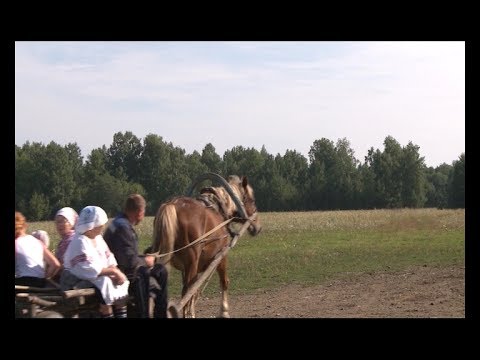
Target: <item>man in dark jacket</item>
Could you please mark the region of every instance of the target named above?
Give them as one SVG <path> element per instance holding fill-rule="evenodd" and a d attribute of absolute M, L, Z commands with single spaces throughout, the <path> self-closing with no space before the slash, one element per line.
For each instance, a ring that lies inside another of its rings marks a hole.
<path fill-rule="evenodd" d="M 117 215 L 108 227 L 103 236 L 109 247 L 115 256 L 118 266 L 130 281 L 129 293 L 135 298 L 136 317 L 140 317 L 145 318 L 149 316 L 149 297 L 153 298 L 155 305 L 153 315 L 156 318 L 166 318 L 168 298 L 167 289 L 167 282 L 168 274 L 166 268 L 161 264 L 155 264 L 155 256 L 146 255 L 139 255 L 138 248 L 139 241 L 134 226 L 139 224 L 144 219 L 146 203 L 144 198 L 138 194 L 132 194 L 127 198 L 123 212 Z"/>

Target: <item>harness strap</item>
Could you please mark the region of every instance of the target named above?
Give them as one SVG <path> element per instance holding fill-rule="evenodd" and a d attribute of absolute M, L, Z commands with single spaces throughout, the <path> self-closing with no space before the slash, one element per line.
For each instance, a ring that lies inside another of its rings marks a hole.
<path fill-rule="evenodd" d="M 181 248 L 180 248 L 168 253 L 164 253 L 160 254 L 159 251 L 152 253 L 147 253 L 144 255 L 149 256 L 154 256 L 157 258 L 163 257 L 174 253 L 185 249 L 194 245 L 207 237 L 225 225 L 236 219 L 237 218 L 230 218 L 221 223 L 212 229 L 195 240 L 189 244 Z"/>
<path fill-rule="evenodd" d="M 205 203 L 207 207 L 215 207 L 215 211 L 216 210 L 223 215 L 224 219 L 228 218 L 227 210 L 224 202 L 222 198 L 214 187 L 206 187 L 200 190 L 200 194 L 197 198 Z"/>

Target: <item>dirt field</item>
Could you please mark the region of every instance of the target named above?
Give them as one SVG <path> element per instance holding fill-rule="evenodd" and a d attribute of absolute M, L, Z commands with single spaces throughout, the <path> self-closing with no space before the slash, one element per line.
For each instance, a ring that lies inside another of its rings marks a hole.
<path fill-rule="evenodd" d="M 388 273 L 366 274 L 345 279 L 334 280 L 322 285 L 312 287 L 288 286 L 279 290 L 264 291 L 249 295 L 230 296 L 230 317 L 235 318 L 409 318 L 414 317 L 431 318 L 435 317 L 446 318 L 465 318 L 465 267 L 436 268 L 424 266 L 414 268 L 398 273 Z M 197 318 L 216 317 L 219 311 L 220 296 L 212 298 L 201 297 L 197 304 Z"/>

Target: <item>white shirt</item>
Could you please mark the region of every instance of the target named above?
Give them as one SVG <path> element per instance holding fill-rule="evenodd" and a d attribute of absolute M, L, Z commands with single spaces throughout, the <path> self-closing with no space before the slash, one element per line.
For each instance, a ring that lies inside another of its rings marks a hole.
<path fill-rule="evenodd" d="M 110 277 L 103 275 L 99 276 L 100 272 L 105 268 L 112 266 L 116 266 L 117 262 L 113 254 L 104 240 L 100 235 L 95 238 L 96 245 L 93 241 L 86 236 L 81 234 L 75 234 L 64 255 L 64 267 L 74 275 L 81 279 L 87 280 L 93 283 L 101 292 L 106 304 L 111 305 L 114 301 L 122 298 L 128 296 L 128 289 L 129 283 L 127 279 L 123 285 L 114 285 Z"/>
<path fill-rule="evenodd" d="M 15 277 L 23 277 L 27 276 L 30 277 L 45 278 L 45 273 L 44 252 L 45 246 L 43 242 L 31 235 L 27 234 L 19 237 L 15 240 Z"/>

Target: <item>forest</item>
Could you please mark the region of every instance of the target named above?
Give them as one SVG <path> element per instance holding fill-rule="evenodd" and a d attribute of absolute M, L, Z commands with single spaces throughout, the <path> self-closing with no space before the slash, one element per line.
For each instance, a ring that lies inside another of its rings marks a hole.
<path fill-rule="evenodd" d="M 419 147 L 411 142 L 404 146 L 391 136 L 385 138 L 382 149 L 370 148 L 362 161 L 356 158 L 348 140 L 344 138 L 334 141 L 324 138 L 314 141 L 310 148 L 307 158 L 295 150 L 288 150 L 283 154 L 270 155 L 263 146 L 260 150 L 238 146 L 233 147 L 220 156 L 210 142 L 200 152 L 196 151 L 188 155 L 184 149 L 164 140 L 158 134 L 149 134 L 142 139 L 127 131 L 114 133 L 111 145 L 93 149 L 85 160 L 77 143 L 70 143 L 63 146 L 52 141 L 48 144 L 27 142 L 21 146 L 15 145 L 15 209 L 23 213 L 29 221 L 51 220 L 58 209 L 67 205 L 79 211 L 86 205 L 96 205 L 102 207 L 110 217 L 120 211 L 128 194 L 141 193 L 147 201 L 147 216 L 153 216 L 161 203 L 172 197 L 184 194 L 197 176 L 207 172 L 213 172 L 225 177 L 232 174 L 247 177 L 255 192 L 256 204 L 260 211 L 268 212 L 400 208 L 465 208 L 465 152 L 461 153 L 451 164 L 443 163 L 435 168 L 426 166 Z"/>

